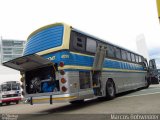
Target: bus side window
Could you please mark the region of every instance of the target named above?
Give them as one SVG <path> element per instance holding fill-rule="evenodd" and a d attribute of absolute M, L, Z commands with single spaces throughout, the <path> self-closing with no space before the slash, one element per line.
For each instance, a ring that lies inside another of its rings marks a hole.
<path fill-rule="evenodd" d="M 131 53 L 129 52 L 127 52 L 127 55 L 128 61 L 131 61 Z"/>
<path fill-rule="evenodd" d="M 73 37 L 73 45 L 74 49 L 81 51 L 85 51 L 85 47 L 86 37 L 83 35 L 76 33 L 75 33 Z"/>
<path fill-rule="evenodd" d="M 109 45 L 107 45 L 107 52 L 106 52 L 108 57 L 114 58 L 115 56 L 115 48 L 113 46 Z"/>
<path fill-rule="evenodd" d="M 80 71 L 79 74 L 80 88 L 81 89 L 86 89 L 91 87 L 90 76 L 90 72 L 82 71 Z"/>
<path fill-rule="evenodd" d="M 139 56 L 139 62 L 142 62 L 142 58 L 143 57 Z"/>
<path fill-rule="evenodd" d="M 127 52 L 125 50 L 121 50 L 122 58 L 123 60 L 127 60 Z"/>
<path fill-rule="evenodd" d="M 132 62 L 135 62 L 135 56 L 132 52 L 131 55 Z"/>
<path fill-rule="evenodd" d="M 96 41 L 90 38 L 87 38 L 86 45 L 86 51 L 88 52 L 95 53 L 96 51 L 97 45 Z"/>
<path fill-rule="evenodd" d="M 120 49 L 115 47 L 115 56 L 117 59 L 121 59 L 121 53 Z"/>
<path fill-rule="evenodd" d="M 137 64 L 139 61 L 138 56 L 136 54 L 135 56 Z"/>

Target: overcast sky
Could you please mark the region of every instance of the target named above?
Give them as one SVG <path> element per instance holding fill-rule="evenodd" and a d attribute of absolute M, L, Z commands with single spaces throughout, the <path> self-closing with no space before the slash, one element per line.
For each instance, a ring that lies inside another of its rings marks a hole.
<path fill-rule="evenodd" d="M 91 34 L 103 39 L 119 45 L 134 51 L 136 51 L 136 37 L 142 33 L 145 37 L 148 49 L 160 48 L 160 26 L 157 13 L 156 0 L 0 0 L 0 36 L 7 39 L 21 39 L 25 40 L 30 33 L 36 29 L 45 25 L 57 22 L 64 22 L 73 26 L 83 31 Z"/>

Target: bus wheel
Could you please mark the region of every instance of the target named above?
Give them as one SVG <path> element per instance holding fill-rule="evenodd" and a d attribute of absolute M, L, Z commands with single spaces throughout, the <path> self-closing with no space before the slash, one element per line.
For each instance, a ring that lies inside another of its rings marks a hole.
<path fill-rule="evenodd" d="M 144 88 L 148 88 L 150 85 L 150 78 L 145 78 L 146 84 Z"/>
<path fill-rule="evenodd" d="M 69 103 L 74 104 L 79 104 L 84 103 L 84 100 L 74 100 L 76 101 L 72 101 Z"/>
<path fill-rule="evenodd" d="M 2 103 L 0 103 L 0 106 L 2 106 Z"/>
<path fill-rule="evenodd" d="M 10 105 L 10 102 L 6 102 L 6 105 Z"/>
<path fill-rule="evenodd" d="M 115 98 L 115 92 L 116 94 L 115 90 L 115 86 L 113 81 L 109 79 L 106 84 L 106 98 L 110 100 L 114 98 Z"/>
<path fill-rule="evenodd" d="M 16 104 L 19 104 L 19 101 L 16 101 Z"/>

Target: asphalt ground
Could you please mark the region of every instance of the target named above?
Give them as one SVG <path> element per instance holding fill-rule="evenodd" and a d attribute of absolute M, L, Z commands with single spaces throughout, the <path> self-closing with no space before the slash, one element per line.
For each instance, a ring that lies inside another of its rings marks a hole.
<path fill-rule="evenodd" d="M 70 118 L 78 120 L 79 119 L 106 119 L 106 115 L 109 114 L 156 114 L 160 114 L 160 85 L 153 85 L 146 89 L 142 89 L 128 92 L 117 95 L 116 99 L 110 100 L 101 100 L 97 99 L 89 100 L 85 101 L 83 104 L 79 104 L 61 103 L 54 103 L 53 105 L 45 104 L 30 105 L 28 104 L 20 104 L 16 105 L 14 104 L 8 105 L 4 105 L 0 107 L 0 114 L 18 114 L 20 119 L 30 120 L 34 119 L 38 120 L 45 119 L 43 120 L 56 119 L 70 119 Z"/>

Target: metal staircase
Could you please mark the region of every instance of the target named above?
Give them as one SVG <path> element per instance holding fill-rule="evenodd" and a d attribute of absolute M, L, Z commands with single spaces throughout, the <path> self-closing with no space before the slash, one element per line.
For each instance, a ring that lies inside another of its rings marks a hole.
<path fill-rule="evenodd" d="M 95 55 L 93 66 L 93 71 L 101 71 L 103 67 L 103 63 L 106 55 L 107 47 L 106 45 L 102 44 L 98 44 L 98 45 Z"/>
<path fill-rule="evenodd" d="M 101 73 L 103 68 L 103 64 L 105 59 L 107 48 L 107 46 L 103 44 L 98 44 L 97 49 L 95 54 L 94 63 L 93 61 L 92 75 L 93 87 L 94 93 L 96 96 L 100 96 L 102 95 L 101 88 Z"/>

